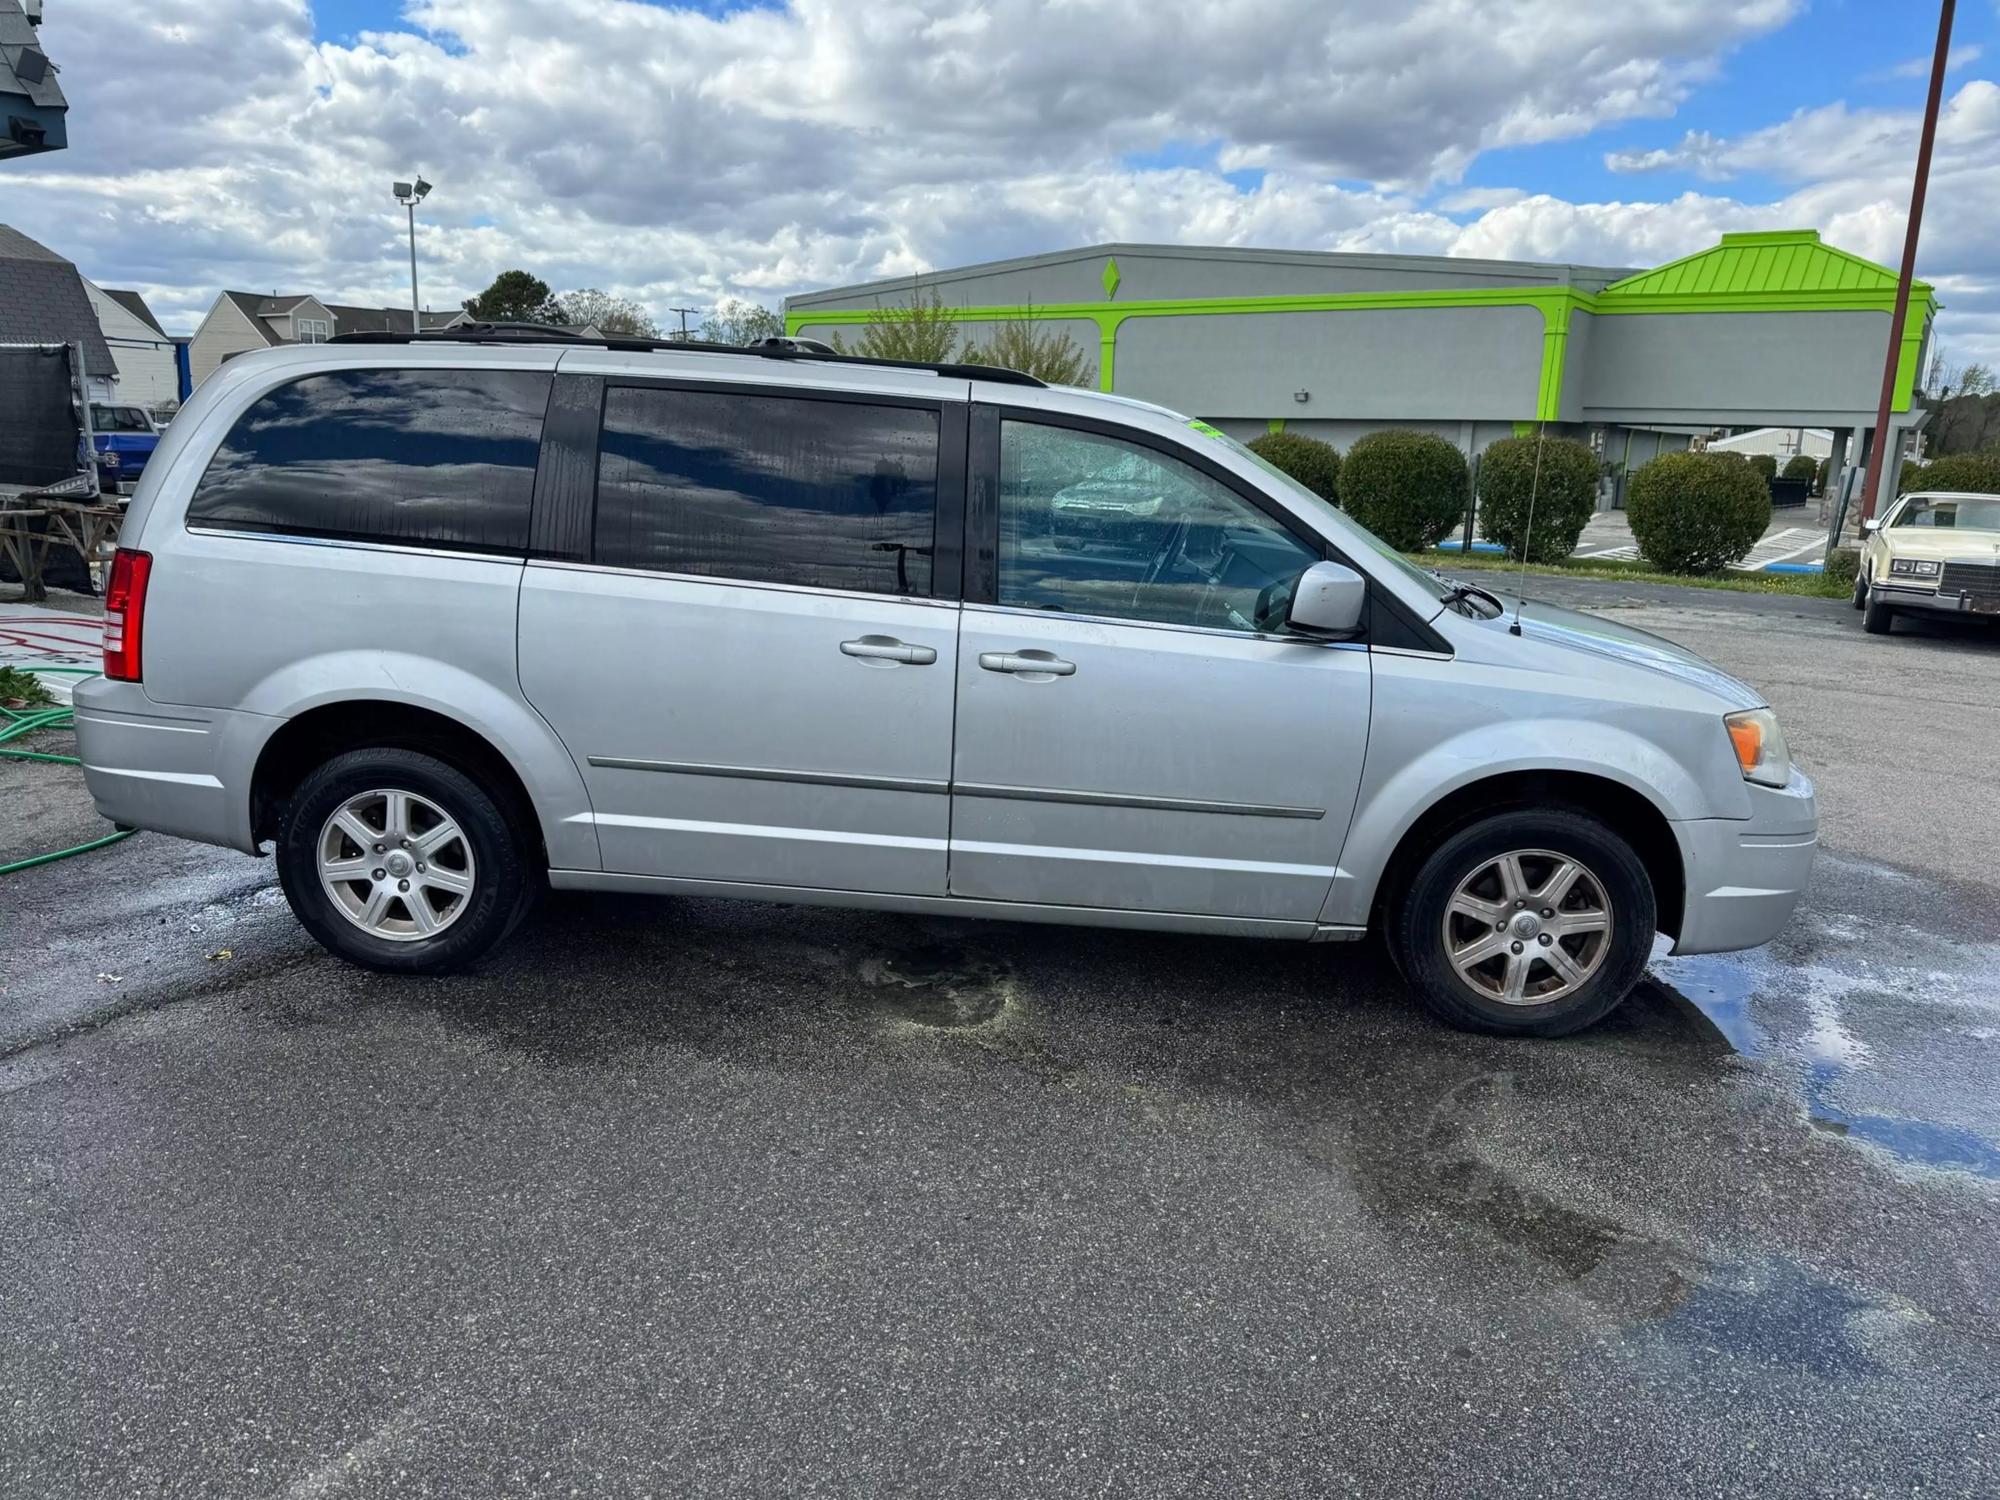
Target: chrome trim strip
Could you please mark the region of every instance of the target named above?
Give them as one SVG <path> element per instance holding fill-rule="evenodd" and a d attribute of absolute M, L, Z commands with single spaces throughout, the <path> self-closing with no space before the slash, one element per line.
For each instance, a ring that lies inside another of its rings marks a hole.
<path fill-rule="evenodd" d="M 955 795 L 1006 800 L 1019 800 L 1164 811 L 1319 820 L 1326 816 L 1323 808 L 1178 798 L 1011 785 L 956 782 L 952 786 Z"/>
<path fill-rule="evenodd" d="M 1049 610 L 992 603 L 967 603 L 963 606 L 967 615 L 979 614 L 1000 617 L 1021 617 L 1046 622 L 1053 618 L 1066 623 L 1073 622 L 1215 637 L 1238 641 L 1251 641 L 1327 649 L 1366 650 L 1365 642 L 1327 641 L 1297 634 L 1281 632 L 1248 632 L 1231 628 L 1200 626 L 1071 611 L 1053 612 Z"/>
<path fill-rule="evenodd" d="M 591 755 L 587 763 L 595 767 L 865 789 L 937 794 L 949 793 L 951 786 L 948 781 L 792 770 L 777 768 L 655 760 Z"/>
<path fill-rule="evenodd" d="M 593 814 L 590 820 L 599 829 L 610 828 L 703 835 L 721 835 L 736 839 L 770 839 L 798 843 L 818 843 L 857 846 L 880 849 L 905 849 L 947 853 L 946 839 L 784 826 L 619 814 Z"/>
<path fill-rule="evenodd" d="M 1238 873 L 1304 878 L 1315 881 L 1330 881 L 1342 873 L 1338 867 L 1289 862 L 1162 855 L 1156 852 L 1064 847 L 1055 845 L 993 842 L 964 839 L 954 835 L 950 841 L 953 859 L 968 853 L 1041 862 L 1062 861 L 1124 866 L 1142 865 L 1193 874 Z"/>
<path fill-rule="evenodd" d="M 530 569 L 600 575 L 668 583 L 703 585 L 708 587 L 743 589 L 852 601 L 866 601 L 915 606 L 956 612 L 962 607 L 959 600 L 928 596 L 903 595 L 707 575 L 699 575 L 550 558 L 528 557 L 525 562 Z"/>
<path fill-rule="evenodd" d="M 428 544 L 317 536 L 312 534 L 271 532 L 189 523 L 183 526 L 188 534 L 227 540 L 239 540 L 406 555 L 414 555 L 501 565 L 520 568 L 526 560 L 524 553 L 515 551 L 474 552 L 440 547 Z"/>

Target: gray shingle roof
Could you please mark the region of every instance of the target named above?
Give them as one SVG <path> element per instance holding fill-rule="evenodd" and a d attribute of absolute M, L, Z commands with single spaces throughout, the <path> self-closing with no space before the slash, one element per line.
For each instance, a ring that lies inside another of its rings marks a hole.
<path fill-rule="evenodd" d="M 34 105 L 67 108 L 67 102 L 56 78 L 56 70 L 52 63 L 43 63 L 40 78 L 30 81 L 19 73 L 23 51 L 41 51 L 40 37 L 20 6 L 11 1 L 0 5 L 0 92 L 26 98 Z"/>
<path fill-rule="evenodd" d="M 282 341 L 262 320 L 260 309 L 263 305 L 276 299 L 256 294 L 225 290 L 221 295 L 230 301 L 242 312 L 267 345 L 279 345 Z"/>
<path fill-rule="evenodd" d="M 168 337 L 140 294 L 133 290 L 118 290 L 103 288 L 104 294 L 120 305 L 163 338 Z"/>
<path fill-rule="evenodd" d="M 332 304 L 325 304 L 334 317 L 337 333 L 370 332 L 408 332 L 410 327 L 409 309 L 400 307 L 385 308 Z M 422 327 L 427 330 L 441 328 L 464 316 L 461 310 L 453 309 L 447 311 L 422 313 Z"/>
<path fill-rule="evenodd" d="M 118 369 L 87 297 L 80 274 L 72 263 L 8 226 L 0 225 L 0 343 L 81 343 L 86 367 L 90 375 L 116 377 Z"/>

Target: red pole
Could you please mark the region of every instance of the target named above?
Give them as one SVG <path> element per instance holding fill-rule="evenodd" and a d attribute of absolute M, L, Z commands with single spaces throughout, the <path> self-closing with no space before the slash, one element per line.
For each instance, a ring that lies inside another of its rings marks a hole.
<path fill-rule="evenodd" d="M 1890 440 L 1889 421 L 1909 299 L 1955 8 L 1955 0 L 1943 0 L 1906 231 L 1906 236 L 1873 438 L 1870 445 L 1861 518 L 1864 522 L 1874 516 L 1885 451 Z"/>

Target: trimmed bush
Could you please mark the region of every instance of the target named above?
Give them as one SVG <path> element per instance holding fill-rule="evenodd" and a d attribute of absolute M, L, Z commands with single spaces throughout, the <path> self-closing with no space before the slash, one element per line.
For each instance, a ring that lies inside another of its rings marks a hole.
<path fill-rule="evenodd" d="M 1768 528 L 1772 511 L 1770 495 L 1762 475 L 1735 455 L 1689 453 L 1662 454 L 1633 473 L 1627 492 L 1627 519 L 1643 558 L 1662 571 L 1695 575 L 1714 573 L 1745 556 Z"/>
<path fill-rule="evenodd" d="M 1924 465 L 1905 465 L 1899 492 L 1921 490 L 2000 494 L 2000 448 L 1990 448 L 1979 452 L 1947 455 Z"/>
<path fill-rule="evenodd" d="M 1859 548 L 1846 546 L 1835 549 L 1825 560 L 1824 575 L 1828 580 L 1853 585 L 1857 579 L 1859 563 Z"/>
<path fill-rule="evenodd" d="M 1828 485 L 1831 457 L 1818 460 L 1816 464 L 1813 485 L 1815 493 L 1824 494 Z"/>
<path fill-rule="evenodd" d="M 1331 503 L 1339 504 L 1338 481 L 1341 464 L 1340 454 L 1331 444 L 1305 436 L 1279 431 L 1264 434 L 1247 445 L 1254 453 Z"/>
<path fill-rule="evenodd" d="M 1789 480 L 1804 480 L 1811 484 L 1816 480 L 1820 464 L 1810 456 L 1801 453 L 1790 458 L 1783 467 L 1780 477 Z"/>
<path fill-rule="evenodd" d="M 1774 455 L 1766 454 L 1755 454 L 1749 456 L 1748 460 L 1751 466 L 1759 475 L 1767 488 L 1777 475 L 1777 462 Z"/>
<path fill-rule="evenodd" d="M 1464 456 L 1452 442 L 1430 433 L 1391 429 L 1367 434 L 1353 442 L 1342 461 L 1339 482 L 1341 503 L 1348 513 L 1388 544 L 1405 552 L 1432 548 L 1462 521 L 1466 504 L 1467 468 Z"/>
<path fill-rule="evenodd" d="M 1507 547 L 1510 558 L 1540 563 L 1558 563 L 1569 556 L 1595 509 L 1600 470 L 1597 458 L 1587 444 L 1563 438 L 1518 437 L 1499 440 L 1483 451 L 1478 468 L 1478 513 L 1481 536 Z M 1540 471 L 1536 478 L 1538 447 Z"/>
<path fill-rule="evenodd" d="M 1899 472 L 1897 482 L 1897 495 L 1917 490 L 1932 488 L 1926 481 L 1928 466 L 1919 462 L 1906 462 Z"/>

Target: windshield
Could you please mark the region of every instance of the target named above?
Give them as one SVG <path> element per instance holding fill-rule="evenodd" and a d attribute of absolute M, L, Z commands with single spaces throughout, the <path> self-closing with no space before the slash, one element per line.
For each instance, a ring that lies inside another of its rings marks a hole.
<path fill-rule="evenodd" d="M 1455 585 L 1413 563 L 1409 559 L 1354 520 L 1336 506 L 1235 439 L 1205 423 L 1189 423 L 1261 469 L 1271 480 L 1316 517 L 1337 540 L 1349 541 L 1375 554 L 1428 592 L 1442 600 Z"/>
<path fill-rule="evenodd" d="M 1898 526 L 1992 530 L 2000 530 L 2000 495 L 1944 498 L 1912 498 L 1894 523 Z"/>
<path fill-rule="evenodd" d="M 91 416 L 93 429 L 99 432 L 121 432 L 146 433 L 152 430 L 143 412 L 136 408 L 124 407 L 113 407 L 91 404 Z"/>

